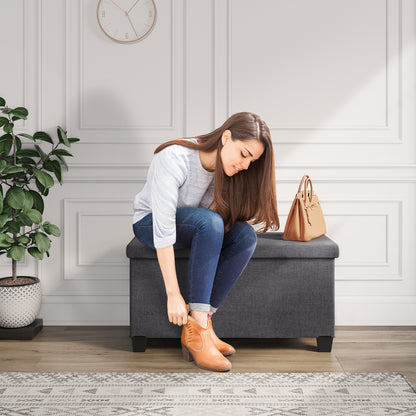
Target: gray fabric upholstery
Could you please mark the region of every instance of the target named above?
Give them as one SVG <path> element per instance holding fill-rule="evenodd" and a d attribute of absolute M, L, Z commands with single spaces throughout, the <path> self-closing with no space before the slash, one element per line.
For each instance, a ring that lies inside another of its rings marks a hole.
<path fill-rule="evenodd" d="M 258 244 L 251 260 L 213 317 L 214 328 L 219 337 L 230 338 L 281 338 L 334 336 L 334 260 L 339 254 L 338 246 L 326 236 L 307 242 L 284 241 L 281 233 L 267 233 L 258 236 Z M 167 317 L 165 288 L 155 252 L 134 238 L 127 247 L 127 255 L 130 259 L 130 335 L 154 338 L 180 338 L 182 328 L 170 323 Z M 187 303 L 187 273 L 189 250 L 177 250 L 176 255 L 176 264 L 179 286 Z"/>
<path fill-rule="evenodd" d="M 271 232 L 258 235 L 258 242 L 253 258 L 310 258 L 336 258 L 339 254 L 338 246 L 331 240 L 326 235 L 307 242 L 300 242 L 283 240 L 283 233 L 279 232 Z M 127 257 L 132 258 L 144 258 L 157 259 L 156 251 L 146 246 L 134 237 L 127 246 L 126 253 Z M 175 251 L 175 258 L 188 258 L 190 249 L 184 249 Z"/>

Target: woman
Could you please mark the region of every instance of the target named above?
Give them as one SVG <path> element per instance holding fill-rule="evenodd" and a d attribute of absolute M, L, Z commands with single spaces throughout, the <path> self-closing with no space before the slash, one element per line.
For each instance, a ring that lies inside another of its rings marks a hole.
<path fill-rule="evenodd" d="M 259 116 L 248 112 L 242 112 L 233 115 L 220 127 L 210 133 L 198 137 L 173 140 L 163 144 L 156 149 L 143 190 L 134 199 L 134 233 L 139 240 L 156 251 L 167 294 L 167 310 L 169 321 L 183 327 L 181 339 L 184 358 L 190 361 L 194 360 L 199 367 L 215 371 L 228 371 L 231 367 L 230 361 L 224 357 L 236 352 L 232 346 L 221 341 L 213 331 L 211 317 L 216 310 L 246 266 L 256 248 L 257 236 L 251 224 L 262 224 L 257 233 L 280 228 L 276 204 L 274 155 L 269 128 Z M 175 268 L 174 249 L 191 248 L 189 262 L 188 291 L 189 305 L 186 305 L 179 289 Z"/>

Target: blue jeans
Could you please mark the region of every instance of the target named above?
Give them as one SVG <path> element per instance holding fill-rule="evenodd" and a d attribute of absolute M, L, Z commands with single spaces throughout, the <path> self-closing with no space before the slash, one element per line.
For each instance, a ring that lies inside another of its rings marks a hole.
<path fill-rule="evenodd" d="M 224 225 L 222 217 L 215 211 L 204 208 L 185 207 L 176 209 L 176 241 L 174 245 L 174 250 L 186 248 L 190 248 L 188 276 L 188 293 L 190 310 L 215 312 L 229 291 L 248 263 L 255 249 L 257 242 L 257 237 L 251 225 L 246 222 L 236 222 L 229 232 L 224 233 Z M 139 240 L 149 247 L 155 249 L 153 241 L 152 213 L 133 224 L 134 233 Z"/>

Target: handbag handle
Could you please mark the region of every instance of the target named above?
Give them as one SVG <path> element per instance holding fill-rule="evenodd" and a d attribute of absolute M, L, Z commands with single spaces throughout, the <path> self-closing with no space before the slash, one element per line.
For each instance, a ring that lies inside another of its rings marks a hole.
<path fill-rule="evenodd" d="M 310 184 L 310 193 L 309 200 L 310 204 L 312 202 L 313 190 L 312 180 L 308 177 L 305 181 L 304 186 L 304 201 L 306 205 L 307 195 L 308 195 L 307 192 L 308 185 Z M 305 176 L 307 176 L 306 174 Z"/>
<path fill-rule="evenodd" d="M 309 179 L 309 175 L 304 175 L 301 180 L 300 185 L 299 183 L 298 194 L 301 190 L 302 184 L 305 179 L 305 178 Z M 306 186 L 306 181 L 305 184 Z"/>

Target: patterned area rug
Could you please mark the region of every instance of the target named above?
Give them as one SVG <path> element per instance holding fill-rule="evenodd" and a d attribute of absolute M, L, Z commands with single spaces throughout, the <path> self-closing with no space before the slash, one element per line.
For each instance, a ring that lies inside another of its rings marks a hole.
<path fill-rule="evenodd" d="M 399 373 L 203 373 L 0 373 L 0 415 L 14 416 L 19 415 L 53 416 L 64 415 L 79 416 L 176 415 L 187 416 L 212 415 L 231 416 L 250 415 L 260 416 L 293 415 L 336 416 L 390 415 L 416 415 L 416 392 L 404 376 Z"/>

